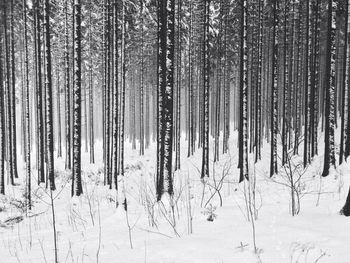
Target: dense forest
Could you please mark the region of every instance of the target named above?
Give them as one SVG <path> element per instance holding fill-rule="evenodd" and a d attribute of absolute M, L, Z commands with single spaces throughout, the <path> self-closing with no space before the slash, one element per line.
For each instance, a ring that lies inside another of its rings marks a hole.
<path fill-rule="evenodd" d="M 208 222 L 220 220 L 215 209 L 231 202 L 233 193 L 238 191 L 243 201 L 239 208 L 252 231 L 253 253 L 261 263 L 265 254 L 257 246 L 258 215 L 264 199 L 263 188 L 275 188 L 278 194 L 283 186 L 289 214 L 296 216 L 300 213 L 303 196 L 316 196 L 318 207 L 322 196 L 339 194 L 340 207 L 332 214 L 350 216 L 350 194 L 347 189 L 348 158 L 350 151 L 350 56 L 349 0 L 49 0 L 0 0 L 0 227 L 15 229 L 17 224 L 32 229 L 32 220 L 43 213 L 50 215 L 53 241 L 39 242 L 42 250 L 54 243 L 52 262 L 62 262 L 67 252 L 60 250 L 60 215 L 66 209 L 59 200 L 66 196 L 65 202 L 88 212 L 84 221 L 91 219 L 93 227 L 99 221 L 99 245 L 90 262 L 113 262 L 113 257 L 102 259 L 100 204 L 125 214 L 128 230 L 127 237 L 131 250 L 134 246 L 132 234 L 138 221 L 130 210 L 142 207 L 151 230 L 161 234 L 158 221 L 163 220 L 175 237 L 181 236 L 178 226 L 183 219 L 188 234 L 192 234 L 194 209 L 202 209 Z M 34 262 L 23 256 L 19 260 L 16 250 L 13 262 Z M 324 252 L 307 262 L 317 262 L 328 255 Z M 266 262 L 283 262 L 267 255 Z M 33 261 L 46 259 L 45 252 Z M 106 195 L 109 201 L 105 204 L 99 199 Z M 163 262 L 161 255 L 150 262 Z M 243 251 L 246 246 L 241 240 L 239 247 Z M 69 247 L 73 263 L 76 256 Z M 32 248 L 32 233 L 30 229 L 30 248 Z M 5 250 L 11 250 L 9 243 Z"/>

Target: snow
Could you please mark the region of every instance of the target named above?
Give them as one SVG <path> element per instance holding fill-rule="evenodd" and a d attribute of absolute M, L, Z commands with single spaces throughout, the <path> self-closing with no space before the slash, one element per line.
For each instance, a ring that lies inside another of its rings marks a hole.
<path fill-rule="evenodd" d="M 138 155 L 139 151 L 131 149 L 131 145 L 125 144 L 125 158 L 126 176 L 120 179 L 118 197 L 119 207 L 115 208 L 116 191 L 103 186 L 102 150 L 100 141 L 96 145 L 96 165 L 89 164 L 89 155 L 83 151 L 83 196 L 70 198 L 70 173 L 64 170 L 64 158 L 55 159 L 57 189 L 53 194 L 56 198 L 54 202 L 58 240 L 58 262 L 196 262 L 200 263 L 213 262 L 328 262 L 346 263 L 350 261 L 350 252 L 348 242 L 350 238 L 350 219 L 337 214 L 344 204 L 350 181 L 349 176 L 350 166 L 346 164 L 335 168 L 327 178 L 320 179 L 323 161 L 323 153 L 316 157 L 303 176 L 301 188 L 302 196 L 300 214 L 294 217 L 290 215 L 290 193 L 286 187 L 276 182 L 285 182 L 282 172 L 271 180 L 269 176 L 269 154 L 270 146 L 265 142 L 262 151 L 262 161 L 253 166 L 254 155 L 250 155 L 249 172 L 256 172 L 256 206 L 258 210 L 258 218 L 255 222 L 258 256 L 253 252 L 252 225 L 247 219 L 244 195 L 244 184 L 238 184 L 239 172 L 236 168 L 238 156 L 236 145 L 237 134 L 233 134 L 229 142 L 230 154 L 220 156 L 220 161 L 215 166 L 216 184 L 220 181 L 223 170 L 231 167 L 220 192 L 224 201 L 221 208 L 217 194 L 209 202 L 214 208 L 216 217 L 213 222 L 207 221 L 206 209 L 201 207 L 203 184 L 200 179 L 201 151 L 197 150 L 194 156 L 185 159 L 185 154 L 181 156 L 181 170 L 175 173 L 175 216 L 177 237 L 171 224 L 172 218 L 169 199 L 165 193 L 161 203 L 155 203 L 156 144 L 152 144 L 143 157 Z M 24 200 L 22 195 L 25 170 L 19 170 L 19 185 L 14 187 L 6 186 L 7 195 L 0 197 L 0 261 L 5 263 L 20 262 L 54 262 L 52 215 L 48 190 L 35 184 L 36 172 L 33 167 L 33 211 L 27 215 L 20 209 L 10 204 L 9 200 Z M 190 191 L 193 219 L 193 233 L 188 235 L 188 197 Z M 125 212 L 123 208 L 124 192 L 127 198 L 128 213 L 133 250 L 131 249 Z M 22 214 L 23 220 L 10 226 L 5 220 Z M 214 191 L 207 184 L 204 193 L 204 205 Z M 210 177 L 206 183 L 213 185 L 213 162 L 210 158 Z M 157 227 L 151 227 L 152 215 L 147 211 L 153 211 Z M 181 141 L 182 153 L 187 152 L 187 142 Z M 213 149 L 214 141 L 210 141 L 210 148 Z"/>

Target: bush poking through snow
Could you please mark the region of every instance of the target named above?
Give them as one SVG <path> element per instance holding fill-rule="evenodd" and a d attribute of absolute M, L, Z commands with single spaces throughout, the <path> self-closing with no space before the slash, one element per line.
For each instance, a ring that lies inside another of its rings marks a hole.
<path fill-rule="evenodd" d="M 206 207 L 206 211 L 203 211 L 202 214 L 207 216 L 207 221 L 213 222 L 217 217 L 217 214 L 215 214 L 216 207 L 211 204 L 208 204 L 210 205 Z"/>
<path fill-rule="evenodd" d="M 23 216 L 21 215 L 18 216 L 10 217 L 5 220 L 4 222 L 0 223 L 0 227 L 5 227 L 3 228 L 12 227 L 14 225 L 19 223 L 19 222 L 23 221 Z"/>

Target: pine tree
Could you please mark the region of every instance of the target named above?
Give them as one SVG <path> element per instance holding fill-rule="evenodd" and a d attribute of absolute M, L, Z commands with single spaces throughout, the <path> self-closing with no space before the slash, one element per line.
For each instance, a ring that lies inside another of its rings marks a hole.
<path fill-rule="evenodd" d="M 61 131 L 61 98 L 60 79 L 60 69 L 59 62 L 60 64 L 59 60 L 57 63 L 56 70 L 56 86 L 57 104 L 57 146 L 57 157 L 62 157 L 62 150 Z"/>
<path fill-rule="evenodd" d="M 309 145 L 309 129 L 310 131 L 309 116 L 310 112 L 309 97 L 310 82 L 309 73 L 309 0 L 305 0 L 306 10 L 306 30 L 305 51 L 305 67 L 304 65 L 305 71 L 304 75 L 305 74 L 304 78 L 305 84 L 304 83 L 305 90 L 304 99 L 305 97 L 304 110 L 304 151 L 303 160 L 304 168 L 310 162 Z"/>
<path fill-rule="evenodd" d="M 163 1 L 159 0 L 158 4 L 158 79 L 158 144 L 157 149 L 158 153 L 157 160 L 157 199 L 160 200 L 163 193 L 165 191 L 171 195 L 173 194 L 172 173 L 172 157 L 173 135 L 173 99 L 174 77 L 174 67 L 175 19 L 175 0 L 169 0 Z"/>
<path fill-rule="evenodd" d="M 239 121 L 240 125 L 240 140 L 239 146 L 241 147 L 239 151 L 241 155 L 239 156 L 240 162 L 240 173 L 239 182 L 243 182 L 244 178 L 248 179 L 248 116 L 248 100 L 247 73 L 247 17 L 247 4 L 246 0 L 241 0 L 240 19 L 241 23 L 240 34 L 240 93 L 240 117 Z"/>
<path fill-rule="evenodd" d="M 11 111 L 10 120 L 11 125 L 10 129 L 11 135 L 11 147 L 12 147 L 11 151 L 12 157 L 11 156 L 12 164 L 12 173 L 15 178 L 18 178 L 17 165 L 17 144 L 16 135 L 17 133 L 16 128 L 16 124 L 15 91 L 16 82 L 15 73 L 15 40 L 14 33 L 15 35 L 14 28 L 14 1 L 11 1 L 11 26 L 10 24 L 11 33 L 10 38 L 11 36 L 11 83 L 10 98 L 9 102 L 8 102 L 11 107 Z"/>
<path fill-rule="evenodd" d="M 120 139 L 120 162 L 119 166 L 120 174 L 124 176 L 124 150 L 125 118 L 125 100 L 126 78 L 126 69 L 125 46 L 126 42 L 125 37 L 125 23 L 126 25 L 125 16 L 125 0 L 123 0 L 122 3 L 122 33 L 121 54 L 121 66 L 122 72 L 121 93 L 121 103 L 120 107 L 121 111 L 120 117 L 121 115 L 120 122 L 120 135 L 119 133 Z"/>
<path fill-rule="evenodd" d="M 339 164 L 342 164 L 344 155 L 344 140 L 346 129 L 346 125 L 350 125 L 347 123 L 345 126 L 345 100 L 346 96 L 349 96 L 348 91 L 348 89 L 346 89 L 346 73 L 347 57 L 348 35 L 348 1 L 346 1 L 348 0 L 342 1 L 342 13 L 346 22 L 344 24 L 344 44 L 342 62 L 342 71 L 343 69 L 341 83 L 342 90 L 341 111 L 341 137 L 339 159 Z"/>
<path fill-rule="evenodd" d="M 24 29 L 24 48 L 25 78 L 25 125 L 26 147 L 25 157 L 26 167 L 26 196 L 27 206 L 30 211 L 31 209 L 31 147 L 30 124 L 30 108 L 29 75 L 29 63 L 28 52 L 27 19 L 27 7 L 26 0 L 23 0 L 23 7 Z"/>
<path fill-rule="evenodd" d="M 69 43 L 68 22 L 68 0 L 65 0 L 65 34 L 64 51 L 65 73 L 65 146 L 66 150 L 65 161 L 65 168 L 67 169 L 71 169 L 71 115 L 70 108 L 71 110 L 70 89 L 70 73 L 69 60 L 70 62 L 69 55 L 69 46 L 68 48 Z"/>
<path fill-rule="evenodd" d="M 176 117 L 175 121 L 176 125 L 175 130 L 175 171 L 180 169 L 180 146 L 181 120 L 180 116 L 181 112 L 181 94 L 182 76 L 181 72 L 182 64 L 182 43 L 181 39 L 182 33 L 181 35 L 182 26 L 181 28 L 182 16 L 182 1 L 178 0 L 177 24 L 177 75 L 176 98 L 176 106 L 175 108 L 176 112 Z"/>
<path fill-rule="evenodd" d="M 114 77 L 114 86 L 113 109 L 113 177 L 115 185 L 115 189 L 118 190 L 118 182 L 117 178 L 118 172 L 117 168 L 118 164 L 118 108 L 118 98 L 119 94 L 118 93 L 118 17 L 117 0 L 114 0 L 113 5 L 113 13 L 114 35 L 114 40 L 113 38 L 114 46 L 114 73 L 113 71 Z"/>
<path fill-rule="evenodd" d="M 201 178 L 209 177 L 209 88 L 210 82 L 209 78 L 210 72 L 209 47 L 209 36 L 210 0 L 204 0 L 204 21 L 203 25 L 204 25 L 203 55 L 202 54 L 203 60 L 203 107 L 204 111 L 202 115 L 203 119 L 202 120 L 203 125 L 202 128 L 202 141 L 203 145 L 202 162 Z"/>
<path fill-rule="evenodd" d="M 47 170 L 48 176 L 50 183 L 50 189 L 55 191 L 56 185 L 55 187 L 54 164 L 54 152 L 53 129 L 53 113 L 52 90 L 52 76 L 51 53 L 50 27 L 50 5 L 49 0 L 44 0 L 44 9 L 45 15 L 44 13 L 45 27 L 45 42 L 46 64 L 46 124 L 46 139 L 47 149 L 46 147 L 47 153 Z"/>
<path fill-rule="evenodd" d="M 74 70 L 75 68 L 74 76 L 75 80 L 74 81 L 73 106 L 74 104 L 73 112 L 74 110 L 73 119 L 73 178 L 72 189 L 74 189 L 74 194 L 78 196 L 83 193 L 81 177 L 81 0 L 74 0 L 74 17 L 75 25 L 74 29 L 75 33 L 74 46 Z"/>
<path fill-rule="evenodd" d="M 143 16 L 144 16 L 143 12 L 144 5 L 143 0 L 140 0 L 140 6 L 141 26 L 140 24 L 141 30 L 141 36 L 140 57 L 140 62 L 141 60 L 140 67 L 140 95 L 139 93 L 140 99 L 140 135 L 139 133 L 140 139 L 140 155 L 144 155 L 145 142 L 144 144 L 145 137 L 144 130 L 145 130 L 144 125 L 145 127 L 144 118 L 144 95 L 145 91 L 144 86 L 144 25 Z"/>
<path fill-rule="evenodd" d="M 324 89 L 326 93 L 325 102 L 325 133 L 324 166 L 322 174 L 323 177 L 328 176 L 330 167 L 330 165 L 335 165 L 334 144 L 334 137 L 335 115 L 335 110 L 334 106 L 335 96 L 334 92 L 335 86 L 335 16 L 334 14 L 337 7 L 336 2 L 332 0 L 328 0 L 327 21 L 327 35 L 326 58 L 326 67 Z"/>
<path fill-rule="evenodd" d="M 190 157 L 194 152 L 194 132 L 195 134 L 194 127 L 194 104 L 193 83 L 193 74 L 192 41 L 193 35 L 192 31 L 193 29 L 192 22 L 193 24 L 192 5 L 193 5 L 192 0 L 189 4 L 189 8 L 190 18 L 188 34 L 188 109 L 189 107 L 188 114 L 188 135 L 189 133 L 188 142 L 188 157 Z"/>
<path fill-rule="evenodd" d="M 262 71 L 263 37 L 263 9 L 264 5 L 262 0 L 258 0 L 258 70 L 257 83 L 255 99 L 256 106 L 256 110 L 255 114 L 256 118 L 255 131 L 255 152 L 256 150 L 255 158 L 255 162 L 261 159 L 261 149 L 262 127 L 262 112 L 261 114 L 262 108 Z"/>
<path fill-rule="evenodd" d="M 3 49 L 2 51 L 3 45 L 3 35 L 4 31 L 3 33 L 0 27 L 0 148 L 0 194 L 5 194 L 5 141 L 5 116 L 4 101 L 4 97 L 3 72 Z M 4 17 L 1 18 L 4 19 Z"/>
<path fill-rule="evenodd" d="M 89 129 L 90 151 L 90 163 L 95 163 L 95 150 L 94 143 L 95 145 L 94 138 L 94 99 L 93 90 L 94 92 L 93 83 L 93 56 L 92 49 L 93 51 L 92 44 L 92 7 L 93 9 L 92 1 L 90 1 L 89 18 L 89 71 Z"/>
<path fill-rule="evenodd" d="M 164 116 L 163 135 L 164 141 L 164 168 L 163 166 L 165 182 L 168 184 L 165 188 L 167 192 L 171 195 L 173 195 L 172 170 L 172 163 L 173 141 L 173 108 L 174 74 L 175 54 L 174 56 L 175 44 L 175 0 L 168 0 L 167 3 L 166 10 L 167 14 L 166 15 L 167 19 L 166 34 L 166 86 L 164 92 L 163 104 Z"/>
<path fill-rule="evenodd" d="M 42 110 L 43 106 L 43 100 L 42 77 L 42 72 L 41 45 L 41 41 L 40 18 L 40 1 L 36 0 L 34 9 L 35 13 L 35 44 L 36 48 L 35 57 L 36 79 L 37 77 L 36 88 L 36 107 L 37 123 L 36 127 L 37 133 L 37 149 L 38 179 L 38 183 L 45 183 L 45 162 L 44 155 L 45 157 L 44 150 L 44 122 Z"/>
<path fill-rule="evenodd" d="M 4 90 L 7 103 L 4 104 L 6 115 L 5 123 L 6 129 L 8 131 L 11 129 L 11 105 L 10 103 L 11 97 L 10 68 L 10 61 L 8 31 L 7 20 L 8 18 L 7 13 L 8 3 L 3 3 L 3 18 L 4 36 L 5 66 L 6 64 L 5 71 L 5 88 Z M 6 155 L 9 167 L 8 171 L 10 175 L 11 184 L 14 185 L 13 163 L 12 156 L 13 158 L 12 149 L 13 149 L 11 144 L 12 142 L 12 132 L 7 132 L 6 135 L 6 151 L 7 149 Z"/>
<path fill-rule="evenodd" d="M 273 21 L 272 26 L 272 60 L 271 67 L 272 71 L 271 82 L 271 139 L 270 143 L 271 145 L 270 168 L 270 177 L 277 173 L 277 142 L 278 120 L 278 115 L 277 117 L 278 109 L 278 95 L 277 70 L 278 48 L 278 39 L 276 36 L 276 29 L 278 25 L 278 0 L 272 0 L 272 17 Z"/>

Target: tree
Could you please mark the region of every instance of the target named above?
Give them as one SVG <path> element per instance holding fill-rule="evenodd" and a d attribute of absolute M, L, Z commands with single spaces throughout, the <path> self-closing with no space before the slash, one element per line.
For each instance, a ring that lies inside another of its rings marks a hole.
<path fill-rule="evenodd" d="M 273 22 L 272 23 L 272 60 L 271 67 L 272 71 L 271 80 L 271 138 L 270 145 L 271 143 L 270 168 L 270 175 L 271 177 L 278 172 L 277 167 L 277 140 L 278 122 L 278 118 L 277 114 L 278 110 L 278 91 L 277 70 L 278 48 L 278 41 L 276 35 L 276 28 L 278 24 L 277 8 L 278 2 L 277 0 L 272 0 L 272 18 Z"/>
<path fill-rule="evenodd" d="M 95 159 L 94 134 L 94 99 L 93 90 L 94 92 L 93 83 L 93 60 L 92 35 L 92 7 L 93 9 L 92 1 L 90 1 L 89 18 L 89 58 L 90 56 L 89 65 L 89 128 L 90 150 L 90 163 L 95 163 Z"/>
<path fill-rule="evenodd" d="M 349 192 L 347 197 L 346 202 L 343 208 L 341 209 L 340 214 L 347 216 L 350 216 L 350 189 L 349 187 Z"/>
<path fill-rule="evenodd" d="M 203 144 L 202 163 L 201 178 L 209 177 L 209 85 L 210 81 L 209 79 L 210 71 L 209 48 L 209 20 L 210 4 L 210 0 L 204 0 L 204 21 L 203 25 L 204 29 L 203 57 L 203 92 L 204 90 L 203 99 L 203 104 L 204 110 L 203 114 L 202 139 Z"/>
<path fill-rule="evenodd" d="M 57 151 L 57 155 L 58 157 L 62 157 L 62 149 L 61 130 L 61 98 L 60 79 L 60 63 L 61 62 L 57 61 L 56 72 L 56 87 L 57 105 L 57 147 L 58 147 Z"/>
<path fill-rule="evenodd" d="M 28 48 L 27 25 L 27 7 L 26 0 L 23 0 L 23 7 L 24 29 L 24 52 L 25 52 L 24 56 L 25 62 L 24 60 L 25 68 L 25 106 L 25 125 L 26 147 L 25 157 L 26 167 L 26 196 L 27 206 L 30 211 L 31 209 L 31 156 L 30 123 L 30 108 L 29 85 L 29 69 Z"/>
<path fill-rule="evenodd" d="M 7 131 L 11 130 L 11 110 L 12 110 L 10 102 L 11 98 L 10 72 L 11 66 L 10 68 L 9 42 L 8 38 L 7 19 L 7 8 L 8 3 L 4 3 L 3 6 L 3 13 L 4 18 L 3 20 L 4 32 L 5 60 L 6 65 L 5 69 L 5 73 L 6 75 L 5 82 L 6 82 L 4 91 L 5 93 L 6 99 L 8 103 L 4 104 L 6 115 L 6 121 L 5 123 Z M 12 138 L 12 134 L 11 132 L 7 132 L 6 135 L 7 151 L 7 155 L 9 167 L 9 172 L 10 176 L 11 184 L 14 185 L 13 162 L 13 157 L 12 150 L 13 148 L 11 144 L 13 142 Z"/>
<path fill-rule="evenodd" d="M 188 37 L 188 118 L 188 157 L 190 157 L 194 152 L 194 146 L 195 144 L 194 139 L 195 135 L 194 118 L 194 113 L 195 115 L 194 108 L 193 75 L 192 43 L 193 34 L 192 31 L 193 16 L 192 13 L 193 13 L 192 8 L 193 2 L 192 4 L 192 0 L 189 5 L 190 20 L 189 24 Z"/>
<path fill-rule="evenodd" d="M 74 189 L 74 195 L 80 196 L 83 192 L 81 178 L 81 0 L 74 0 L 74 17 L 75 25 L 74 29 L 75 33 L 74 46 L 74 70 L 75 68 L 74 77 L 74 88 L 73 101 L 74 105 L 73 124 L 73 174 L 72 189 Z"/>
<path fill-rule="evenodd" d="M 71 113 L 70 108 L 71 110 L 70 81 L 70 73 L 69 60 L 70 62 L 69 55 L 69 46 L 68 48 L 69 43 L 68 22 L 68 0 L 65 0 L 65 38 L 64 51 L 65 73 L 65 128 L 65 139 L 66 151 L 65 168 L 67 169 L 71 169 Z"/>
<path fill-rule="evenodd" d="M 347 57 L 348 35 L 348 24 L 349 23 L 345 22 L 344 29 L 344 44 L 345 48 L 343 48 L 342 67 L 343 72 L 342 73 L 342 80 L 341 78 L 342 86 L 341 84 L 342 90 L 341 111 L 341 138 L 340 147 L 339 160 L 339 164 L 342 164 L 344 155 L 344 136 L 346 131 L 345 120 L 346 122 L 345 115 L 345 100 L 346 96 L 349 96 L 348 91 L 348 89 L 346 89 L 346 71 Z M 348 21 L 348 2 L 349 1 L 346 0 L 342 1 L 342 3 L 341 7 L 342 7 L 341 13 L 343 14 L 345 21 Z M 349 123 L 346 124 L 349 125 Z"/>
<path fill-rule="evenodd" d="M 303 158 L 304 168 L 310 162 L 309 141 L 309 132 L 310 128 L 309 113 L 310 115 L 309 94 L 310 81 L 309 74 L 309 0 L 305 1 L 306 7 L 306 30 L 305 51 L 305 74 L 304 78 L 305 84 L 304 83 L 305 88 L 305 92 L 304 97 L 305 98 L 304 109 L 304 154 Z"/>
<path fill-rule="evenodd" d="M 16 124 L 15 91 L 16 82 L 15 73 L 15 53 L 14 20 L 14 1 L 11 1 L 11 26 L 10 24 L 11 32 L 11 36 L 10 34 L 11 40 L 11 90 L 9 91 L 10 97 L 8 102 L 11 108 L 10 122 L 11 126 L 10 128 L 11 136 L 11 151 L 10 151 L 12 155 L 11 159 L 12 161 L 12 170 L 11 172 L 15 178 L 18 178 L 17 165 L 17 146 L 16 133 L 17 135 L 16 128 Z"/>
<path fill-rule="evenodd" d="M 45 157 L 44 150 L 44 121 L 42 112 L 43 104 L 43 99 L 42 94 L 43 96 L 42 81 L 42 73 L 41 46 L 40 13 L 40 5 L 39 0 L 36 0 L 34 7 L 35 15 L 34 13 L 35 21 L 35 32 L 34 36 L 35 40 L 35 60 L 36 82 L 36 112 L 37 118 L 36 127 L 37 137 L 36 135 L 37 141 L 37 151 L 38 179 L 38 183 L 45 183 L 45 162 L 44 155 Z"/>
<path fill-rule="evenodd" d="M 239 121 L 240 125 L 239 152 L 239 163 L 240 173 L 239 182 L 243 182 L 244 178 L 248 179 L 248 123 L 248 111 L 247 107 L 248 101 L 247 91 L 248 93 L 247 80 L 247 28 L 247 5 L 246 0 L 241 0 L 240 13 L 241 28 L 240 29 L 240 91 L 239 89 L 240 97 L 240 116 Z"/>
<path fill-rule="evenodd" d="M 118 164 L 118 105 L 119 107 L 118 98 L 118 17 L 117 0 L 114 0 L 113 5 L 113 13 L 114 35 L 114 70 L 113 68 L 114 72 L 113 71 L 114 77 L 114 86 L 113 109 L 113 177 L 115 185 L 115 189 L 118 190 L 118 179 L 117 181 L 118 172 L 117 168 Z"/>
<path fill-rule="evenodd" d="M 180 169 L 180 146 L 181 120 L 180 116 L 181 112 L 181 83 L 182 73 L 181 75 L 182 62 L 181 58 L 182 54 L 182 50 L 181 43 L 182 45 L 181 37 L 181 33 L 182 27 L 181 29 L 182 15 L 182 1 L 178 0 L 177 24 L 177 74 L 176 97 L 176 117 L 175 121 L 176 125 L 175 130 L 175 171 L 179 169 Z"/>
<path fill-rule="evenodd" d="M 174 32 L 175 26 L 175 0 L 167 0 L 163 1 L 159 0 L 158 3 L 158 79 L 158 129 L 159 131 L 158 136 L 157 177 L 157 199 L 160 200 L 165 190 L 171 195 L 173 194 L 172 173 L 172 156 L 173 134 L 173 99 L 174 77 L 174 48 L 175 36 Z"/>
<path fill-rule="evenodd" d="M 334 105 L 335 99 L 335 45 L 335 15 L 334 15 L 336 8 L 336 2 L 332 0 L 328 0 L 327 18 L 327 35 L 326 58 L 326 67 L 324 89 L 326 93 L 325 100 L 325 134 L 324 138 L 325 142 L 324 157 L 324 166 L 322 174 L 323 177 L 328 176 L 330 167 L 330 165 L 335 165 L 334 142 L 335 111 Z"/>
<path fill-rule="evenodd" d="M 141 23 L 140 28 L 141 26 L 141 36 L 140 57 L 140 61 L 141 59 L 140 68 L 140 95 L 139 93 L 140 99 L 140 155 L 144 155 L 144 150 L 145 146 L 144 139 L 145 141 L 144 126 L 145 126 L 144 119 L 144 95 L 145 91 L 144 86 L 144 21 L 143 16 L 144 16 L 143 12 L 144 5 L 143 0 L 140 0 L 140 9 Z"/>
<path fill-rule="evenodd" d="M 55 191 L 56 187 L 55 185 L 54 166 L 54 152 L 53 129 L 53 113 L 52 90 L 52 76 L 51 53 L 50 25 L 50 5 L 49 0 L 45 0 L 44 5 L 45 37 L 45 42 L 46 64 L 46 124 L 46 140 L 47 148 L 46 146 L 47 154 L 47 171 L 50 184 L 50 189 Z"/>
<path fill-rule="evenodd" d="M 120 162 L 119 167 L 121 176 L 122 175 L 124 175 L 124 146 L 125 114 L 125 99 L 126 73 L 126 69 L 125 46 L 126 42 L 125 35 L 125 23 L 126 25 L 125 16 L 125 0 L 123 0 L 122 3 L 122 36 L 121 57 L 122 78 L 121 89 L 121 104 L 120 106 L 121 110 L 120 129 Z"/>
<path fill-rule="evenodd" d="M 3 33 L 1 29 L 0 30 L 0 92 L 0 144 L 0 194 L 5 194 L 5 168 L 4 170 L 5 162 L 5 119 L 4 100 L 4 92 L 1 92 L 4 90 L 3 79 L 3 49 L 2 51 L 3 45 Z"/>

